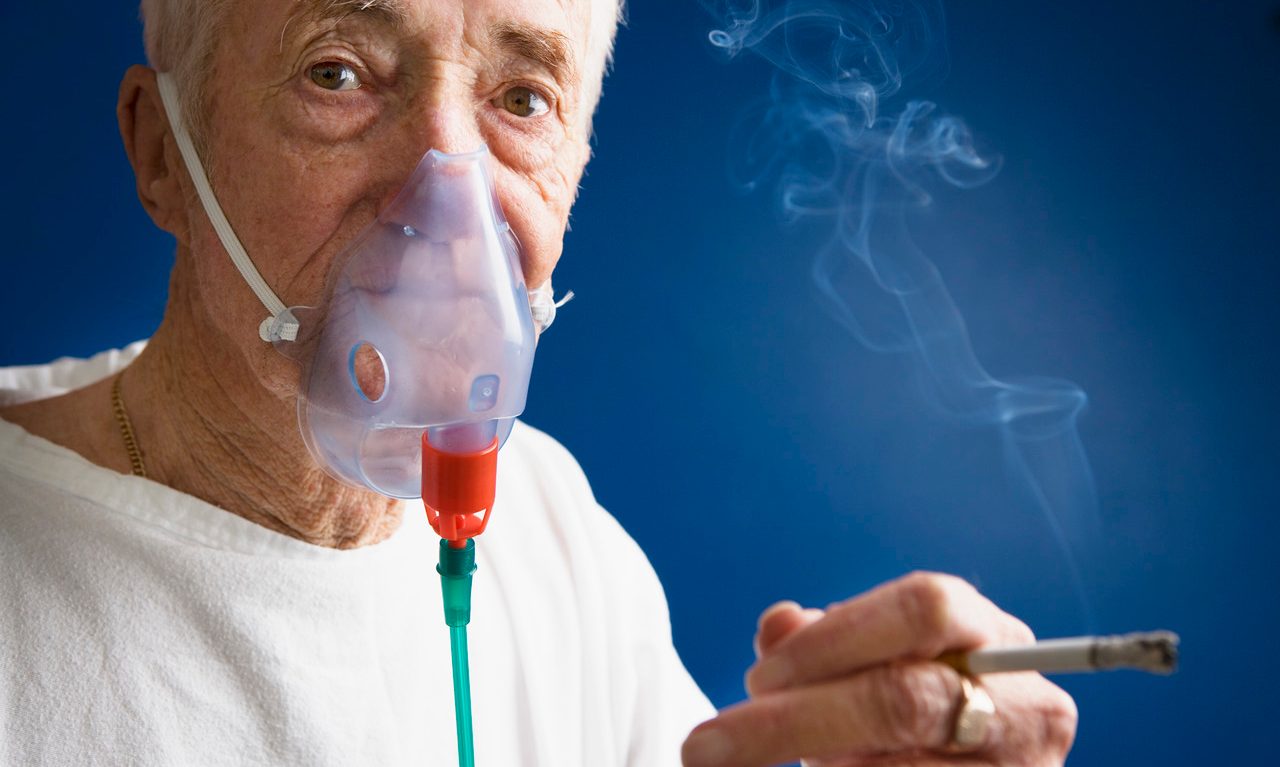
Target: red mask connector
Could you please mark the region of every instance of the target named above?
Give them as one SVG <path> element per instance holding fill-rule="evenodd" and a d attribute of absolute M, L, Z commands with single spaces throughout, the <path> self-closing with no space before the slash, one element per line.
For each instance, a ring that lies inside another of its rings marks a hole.
<path fill-rule="evenodd" d="M 485 530 L 496 494 L 497 463 L 499 440 L 495 437 L 488 447 L 476 452 L 464 453 L 445 452 L 434 447 L 424 433 L 422 440 L 422 497 L 430 525 L 440 537 L 446 539 L 452 548 L 462 548 L 467 540 L 480 534 Z"/>

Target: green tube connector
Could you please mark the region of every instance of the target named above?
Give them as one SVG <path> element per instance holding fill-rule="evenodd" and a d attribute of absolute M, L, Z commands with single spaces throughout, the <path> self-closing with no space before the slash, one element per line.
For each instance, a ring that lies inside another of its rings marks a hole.
<path fill-rule="evenodd" d="M 441 577 L 445 620 L 450 627 L 464 627 L 470 622 L 472 585 L 473 575 L 476 570 L 475 559 L 475 542 L 470 539 L 466 540 L 464 548 L 453 548 L 446 539 L 440 540 L 439 563 L 436 568 Z"/>
<path fill-rule="evenodd" d="M 472 729 L 468 653 L 466 627 L 470 620 L 472 583 L 475 570 L 475 545 L 473 540 L 467 539 L 463 548 L 455 548 L 442 538 L 437 569 L 441 578 L 445 619 L 450 629 L 456 726 L 458 746 L 458 760 L 460 767 L 474 767 L 474 749 Z"/>

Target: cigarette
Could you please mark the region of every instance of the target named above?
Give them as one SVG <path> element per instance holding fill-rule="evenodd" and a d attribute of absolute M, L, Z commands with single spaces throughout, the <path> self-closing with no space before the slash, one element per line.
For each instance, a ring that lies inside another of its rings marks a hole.
<path fill-rule="evenodd" d="M 1173 673 L 1177 664 L 1179 636 L 1166 630 L 1111 636 L 1087 636 L 1046 640 L 1023 646 L 986 648 L 964 653 L 946 653 L 938 659 L 965 674 L 974 675 L 992 673 L 1031 671 L 1046 673 L 1073 673 L 1120 669 L 1124 668 L 1165 675 Z"/>

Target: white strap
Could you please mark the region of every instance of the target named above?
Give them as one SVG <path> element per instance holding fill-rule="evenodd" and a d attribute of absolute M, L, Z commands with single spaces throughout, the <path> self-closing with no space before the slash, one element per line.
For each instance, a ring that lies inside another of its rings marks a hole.
<path fill-rule="evenodd" d="M 539 333 L 544 332 L 555 321 L 557 310 L 574 297 L 574 292 L 570 291 L 558 301 L 553 300 L 553 290 L 548 279 L 546 283 L 530 292 L 529 301 L 532 317 Z"/>
<path fill-rule="evenodd" d="M 264 341 L 295 340 L 298 326 L 289 313 L 284 321 L 278 321 L 287 308 L 266 283 L 244 249 L 216 199 L 202 164 L 188 132 L 182 115 L 177 87 L 170 73 L 160 71 L 157 75 L 157 82 L 164 107 L 176 142 L 203 206 L 223 246 L 243 278 L 271 315 L 259 325 L 259 335 Z"/>

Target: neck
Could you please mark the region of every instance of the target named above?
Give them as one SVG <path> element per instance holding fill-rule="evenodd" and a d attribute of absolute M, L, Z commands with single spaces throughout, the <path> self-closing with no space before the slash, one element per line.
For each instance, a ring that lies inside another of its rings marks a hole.
<path fill-rule="evenodd" d="M 164 321 L 144 351 L 123 376 L 122 391 L 151 479 L 205 500 L 257 524 L 316 545 L 337 548 L 351 548 L 378 542 L 390 536 L 400 523 L 401 504 L 369 491 L 353 488 L 328 476 L 315 464 L 300 436 L 294 402 L 298 375 L 292 364 L 264 343 L 257 358 L 249 355 L 213 326 L 197 296 L 188 295 L 181 274 L 185 260 L 180 253 Z M 278 380 L 274 390 L 262 381 Z"/>

